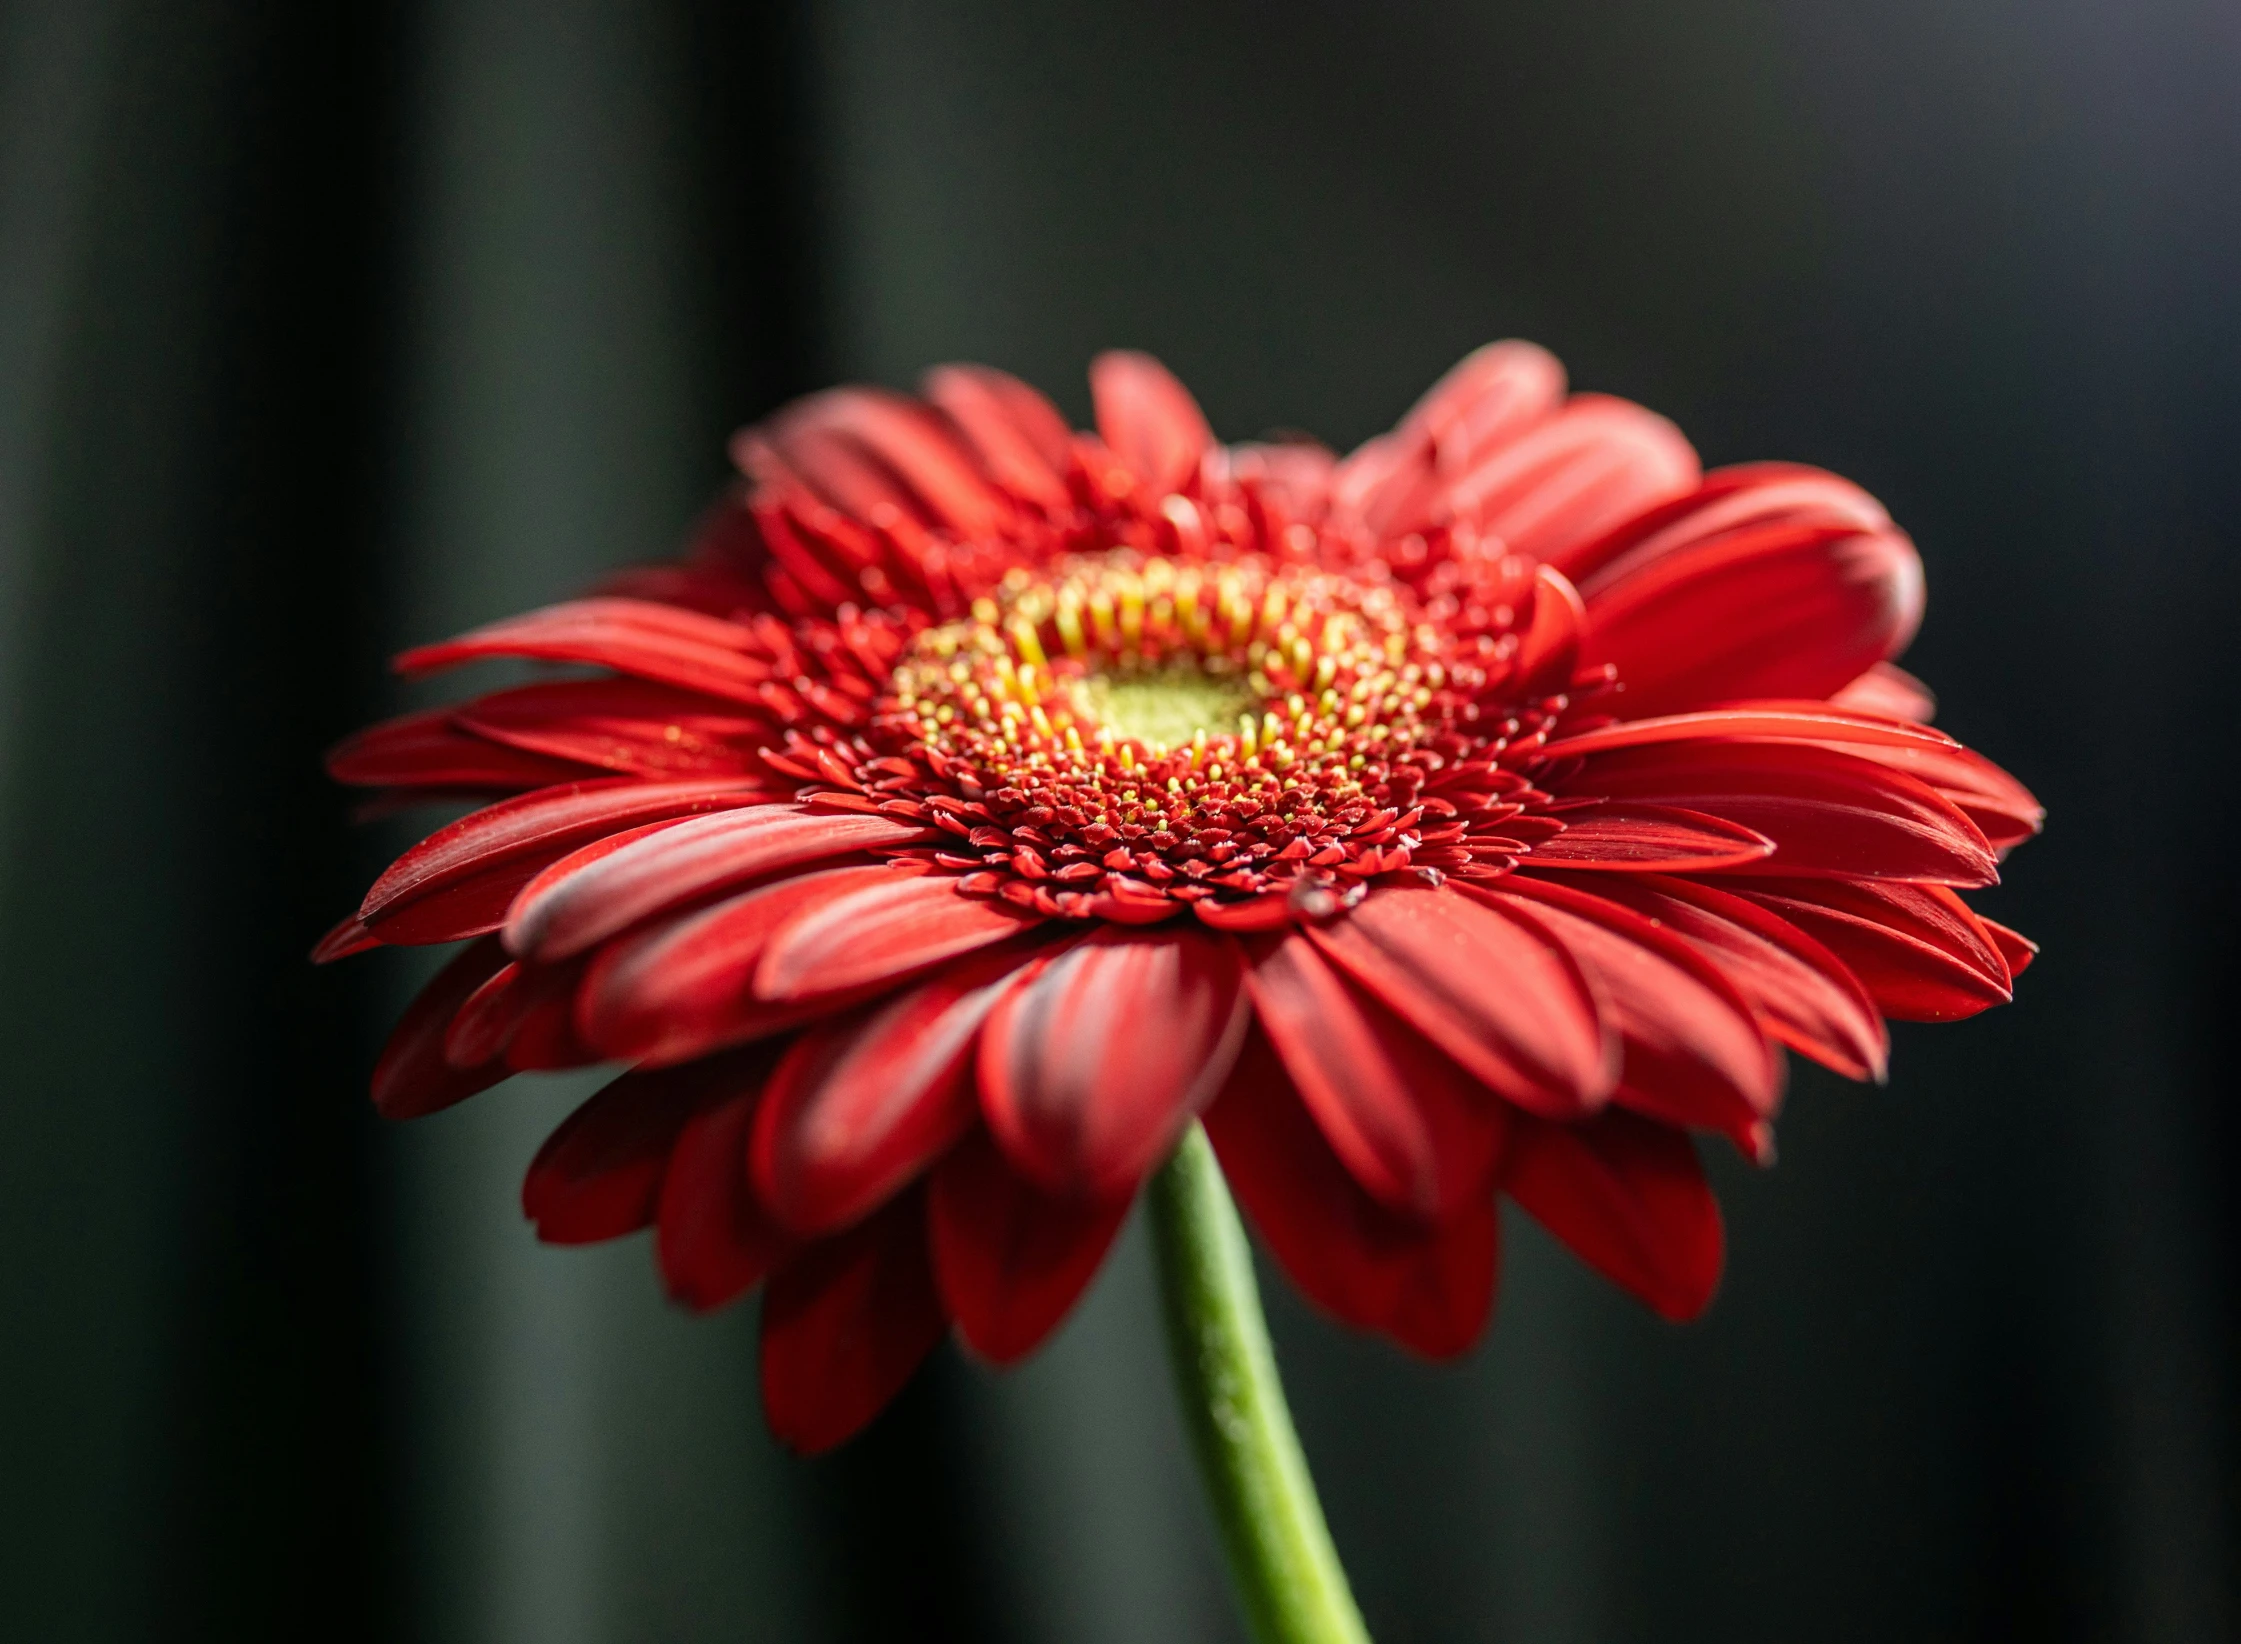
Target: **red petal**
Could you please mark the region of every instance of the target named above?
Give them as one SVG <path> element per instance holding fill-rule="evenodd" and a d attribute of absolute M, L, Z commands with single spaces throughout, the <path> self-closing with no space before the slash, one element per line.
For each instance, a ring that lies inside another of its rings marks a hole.
<path fill-rule="evenodd" d="M 1597 879 L 1594 893 L 1658 922 L 1711 959 L 1758 1013 L 1767 1031 L 1787 1044 L 1852 1078 L 1882 1078 L 1888 1051 L 1887 1035 L 1871 998 L 1843 962 L 1827 948 L 1794 925 L 1747 898 L 1691 880 L 1646 875 Z"/>
<path fill-rule="evenodd" d="M 547 961 L 579 953 L 653 915 L 769 875 L 849 853 L 922 842 L 939 835 L 913 823 L 879 815 L 808 811 L 794 806 L 758 805 L 681 822 L 586 863 L 570 874 L 547 873 L 512 905 L 504 934 L 510 950 Z"/>
<path fill-rule="evenodd" d="M 508 887 L 497 911 L 543 866 L 596 837 L 663 818 L 736 807 L 759 797 L 734 780 L 653 784 L 625 778 L 606 778 L 543 789 L 490 805 L 438 831 L 408 850 L 378 879 L 363 902 L 359 917 L 388 943 L 456 939 L 424 929 L 479 918 L 502 886 Z"/>
<path fill-rule="evenodd" d="M 762 1279 L 793 1248 L 783 1232 L 762 1211 L 750 1189 L 747 1171 L 748 1135 L 760 1100 L 750 1093 L 699 1110 L 680 1132 L 662 1179 L 656 1210 L 656 1257 L 671 1297 L 694 1311 L 708 1311 L 726 1304 Z"/>
<path fill-rule="evenodd" d="M 1129 1198 L 1105 1201 L 1050 1197 L 1012 1171 L 984 1131 L 950 1153 L 930 1179 L 929 1204 L 932 1253 L 939 1291 L 964 1340 L 976 1353 L 997 1364 L 1011 1364 L 1031 1353 L 1067 1314 L 1100 1267 L 1130 1208 Z"/>
<path fill-rule="evenodd" d="M 1631 402 L 1599 395 L 1577 395 L 1559 414 L 1456 477 L 1448 492 L 1454 517 L 1471 521 L 1515 551 L 1547 562 L 1648 507 L 1694 488 L 1700 475 L 1696 453 L 1671 422 Z"/>
<path fill-rule="evenodd" d="M 1163 896 L 1143 897 L 1104 890 L 1087 895 L 1076 907 L 1072 916 L 1097 919 L 1125 925 L 1142 926 L 1163 923 L 1182 914 L 1188 907 L 1204 908 L 1208 904 L 1203 901 L 1194 904 L 1178 902 Z M 1226 928 L 1218 918 L 1203 921 L 1218 929 Z"/>
<path fill-rule="evenodd" d="M 1831 707 L 1927 724 L 1935 716 L 1935 696 L 1923 682 L 1889 662 L 1879 662 L 1829 698 Z"/>
<path fill-rule="evenodd" d="M 445 1031 L 444 1059 L 454 1067 L 464 1069 L 501 1058 L 516 1021 L 507 1007 L 520 976 L 521 966 L 513 962 L 491 975 L 462 1005 Z"/>
<path fill-rule="evenodd" d="M 1286 929 L 1294 922 L 1286 891 L 1267 893 L 1236 902 L 1224 902 L 1205 898 L 1189 905 L 1199 920 L 1213 928 L 1238 933 L 1262 932 Z"/>
<path fill-rule="evenodd" d="M 1535 568 L 1533 600 L 1529 620 L 1519 636 L 1519 646 L 1512 663 L 1513 693 L 1528 697 L 1566 689 L 1576 672 L 1587 623 L 1585 607 L 1576 590 L 1556 570 L 1543 566 Z"/>
<path fill-rule="evenodd" d="M 1605 1098 L 1615 1081 L 1616 1063 L 1605 1040 L 1592 987 L 1564 949 L 1528 918 L 1484 906 L 1453 891 L 1392 888 L 1373 891 L 1350 915 L 1308 932 L 1320 948 L 1370 991 L 1496 1092 L 1529 1109 L 1567 1118 L 1585 1112 Z"/>
<path fill-rule="evenodd" d="M 975 452 L 985 473 L 1009 494 L 1049 513 L 1067 508 L 1071 502 L 1066 483 L 1070 438 L 1065 422 L 1038 392 L 1001 372 L 972 365 L 948 365 L 929 372 L 922 387 L 927 399 L 951 419 Z"/>
<path fill-rule="evenodd" d="M 384 945 L 381 939 L 365 929 L 354 914 L 340 921 L 324 935 L 308 956 L 314 965 L 328 964 Z"/>
<path fill-rule="evenodd" d="M 506 863 L 469 876 L 432 895 L 419 899 L 380 920 L 376 936 L 382 943 L 400 946 L 439 945 L 496 931 L 503 922 L 505 911 L 524 881 L 542 865 L 542 857 Z"/>
<path fill-rule="evenodd" d="M 745 892 L 706 909 L 672 917 L 610 944 L 593 960 L 581 990 L 578 1027 L 585 1040 L 609 1056 L 662 1064 L 684 1061 L 719 1047 L 777 1033 L 831 1007 L 774 1006 L 755 997 L 752 978 L 774 931 L 805 906 L 894 878 L 893 869 L 864 865 L 810 873 Z"/>
<path fill-rule="evenodd" d="M 757 995 L 770 1001 L 800 1001 L 892 982 L 933 964 L 982 948 L 1040 924 L 1041 916 L 1000 902 L 963 895 L 953 877 L 942 875 L 909 876 L 890 870 L 883 882 L 867 882 L 845 895 L 804 908 L 773 934 L 754 978 Z"/>
<path fill-rule="evenodd" d="M 515 1006 L 516 1021 L 503 1053 L 507 1066 L 517 1071 L 542 1071 L 583 1067 L 603 1059 L 575 1031 L 575 1002 L 585 968 L 581 964 L 527 967 L 527 981 Z"/>
<path fill-rule="evenodd" d="M 572 780 L 589 774 L 579 763 L 499 745 L 458 728 L 449 709 L 436 709 L 395 718 L 359 732 L 341 742 L 327 755 L 327 770 L 336 781 L 358 786 L 433 787 L 449 790 L 524 789 Z"/>
<path fill-rule="evenodd" d="M 1564 372 L 1553 356 L 1530 342 L 1506 341 L 1479 348 L 1450 370 L 1388 435 L 1368 443 L 1347 458 L 1334 478 L 1333 491 L 1343 504 L 1356 511 L 1374 534 L 1386 540 L 1435 524 L 1435 508 L 1448 483 L 1548 418 L 1564 398 Z"/>
<path fill-rule="evenodd" d="M 815 1453 L 830 1449 L 857 1433 L 897 1394 L 943 1335 L 945 1324 L 928 1257 L 924 1205 L 915 1191 L 891 1203 L 880 1215 L 836 1237 L 808 1246 L 778 1271 L 769 1284 L 761 1317 L 761 1383 L 766 1415 L 775 1437 L 797 1451 Z"/>
<path fill-rule="evenodd" d="M 511 925 L 522 908 L 541 903 L 553 889 L 595 863 L 658 832 L 681 825 L 688 819 L 672 817 L 605 835 L 548 863 L 516 893 L 509 906 L 504 924 Z"/>
<path fill-rule="evenodd" d="M 795 403 L 774 420 L 768 437 L 789 463 L 837 505 L 861 520 L 873 522 L 891 484 L 901 486 L 912 514 L 972 541 L 998 534 L 1011 520 L 1005 497 L 988 484 L 944 422 L 922 405 L 886 391 L 847 386 L 817 394 Z M 878 464 L 884 484 L 872 487 L 842 453 Z"/>
<path fill-rule="evenodd" d="M 2020 977 L 2034 960 L 2039 950 L 2038 944 L 2009 928 L 1978 914 L 1977 922 L 1992 939 L 2008 968 L 2011 978 Z"/>
<path fill-rule="evenodd" d="M 1337 459 L 1327 448 L 1297 438 L 1279 443 L 1249 443 L 1228 447 L 1229 476 L 1241 491 L 1258 502 L 1270 520 L 1321 521 L 1329 512 Z"/>
<path fill-rule="evenodd" d="M 820 605 L 830 611 L 849 600 L 862 567 L 877 563 L 883 553 L 865 527 L 823 503 L 779 457 L 759 431 L 750 428 L 734 435 L 731 450 L 736 466 L 749 475 L 757 542 L 766 558 L 761 579 L 775 591 L 788 590 L 778 602 L 795 613 Z M 907 500 L 865 462 L 856 464 L 887 494 L 882 519 L 892 527 L 905 520 Z M 840 551 L 844 540 L 852 551 Z"/>
<path fill-rule="evenodd" d="M 805 1235 L 823 1234 L 858 1220 L 892 1195 L 973 1126 L 978 1110 L 966 1068 L 983 1021 L 1005 993 L 1032 975 L 1031 962 L 1013 951 L 969 958 L 887 1001 L 813 1028 L 798 1039 L 778 1067 L 754 1130 L 752 1176 L 761 1199 L 784 1224 Z"/>
<path fill-rule="evenodd" d="M 1740 872 L 1888 879 L 1980 885 L 1997 881 L 1996 859 L 1979 829 L 1953 805 L 1921 782 L 1853 753 L 1800 744 L 1714 741 L 1627 749 L 1590 756 L 1578 771 L 1556 784 L 1563 794 L 1645 801 L 1705 812 L 1754 830 L 1775 842 L 1776 853 Z"/>
<path fill-rule="evenodd" d="M 1551 757 L 1581 755 L 1627 747 L 1718 738 L 1751 738 L 1854 747 L 1888 746 L 1904 750 L 1952 750 L 1958 746 L 1949 736 L 1924 726 L 1821 704 L 1752 704 L 1713 710 L 1622 721 L 1552 741 L 1546 750 Z"/>
<path fill-rule="evenodd" d="M 1937 791 L 1976 825 L 1996 851 L 2003 853 L 2038 833 L 2046 812 L 2035 796 L 2011 775 L 1983 756 L 1965 748 L 1884 747 L 1852 750 L 1862 756 L 1911 775 Z"/>
<path fill-rule="evenodd" d="M 629 1233 L 650 1223 L 671 1149 L 688 1121 L 706 1106 L 758 1089 L 767 1074 L 770 1057 L 758 1050 L 669 1070 L 628 1072 L 591 1097 L 552 1133 L 531 1163 L 522 1190 L 523 1209 L 544 1242 L 566 1244 L 597 1242 Z"/>
<path fill-rule="evenodd" d="M 1500 1235 L 1491 1195 L 1468 1203 L 1447 1223 L 1426 1223 L 1395 1213 L 1371 1198 L 1341 1164 L 1297 1096 L 1263 1033 L 1251 1033 L 1228 1085 L 1206 1114 L 1205 1124 L 1231 1188 L 1278 1261 L 1307 1298 L 1348 1324 L 1382 1333 L 1431 1358 L 1452 1358 L 1467 1350 L 1482 1332 L 1492 1309 Z"/>
<path fill-rule="evenodd" d="M 978 1073 L 985 1118 L 1008 1158 L 1026 1175 L 1056 1193 L 1109 1198 L 1127 1196 L 1165 1155 L 1189 1118 L 1221 1087 L 1248 1021 L 1240 956 L 1230 939 L 1188 928 L 1140 933 L 1107 927 L 1052 959 L 1030 984 L 1004 998 L 983 1028 Z"/>
<path fill-rule="evenodd" d="M 1326 1139 L 1357 1181 L 1384 1204 L 1426 1219 L 1450 1218 L 1489 1188 L 1505 1130 L 1507 1108 L 1384 1006 L 1346 981 L 1303 935 L 1294 934 L 1269 951 L 1248 974 L 1257 1016 Z"/>
<path fill-rule="evenodd" d="M 1895 530 L 1861 534 L 1842 527 L 1806 522 L 1768 525 L 1672 552 L 1610 583 L 1584 590 L 1591 627 L 1583 660 L 1617 666 L 1630 716 L 1661 714 L 1739 698 L 1822 698 L 1904 647 L 1921 619 L 1925 595 L 1920 562 L 1911 543 Z"/>
<path fill-rule="evenodd" d="M 774 672 L 749 628 L 672 606 L 634 599 L 593 598 L 552 606 L 497 622 L 452 640 L 406 652 L 396 660 L 401 673 L 419 675 L 486 658 L 513 657 L 604 666 L 626 674 L 753 705 Z"/>
<path fill-rule="evenodd" d="M 393 1030 L 372 1074 L 372 1098 L 377 1112 L 388 1119 L 410 1119 L 436 1112 L 503 1080 L 512 1071 L 499 1064 L 466 1069 L 455 1068 L 445 1057 L 445 1037 L 458 1010 L 490 979 L 508 966 L 507 955 L 494 938 L 473 942 L 452 959 L 417 995 Z"/>
<path fill-rule="evenodd" d="M 1662 1317 L 1682 1322 L 1702 1314 L 1716 1288 L 1724 1259 L 1724 1238 L 1719 1210 L 1692 1145 L 1683 1133 L 1616 1109 L 1578 1126 L 1523 1121 L 1508 1157 L 1504 1188 L 1519 1204 L 1589 1264 L 1640 1298 Z"/>
<path fill-rule="evenodd" d="M 1853 972 L 1883 1014 L 1899 1020 L 1950 1021 L 1973 1015 L 2012 998 L 2010 971 L 1993 936 L 1959 897 L 1945 887 L 1821 880 L 1781 881 L 1736 881 L 1726 887 L 1765 907 L 1824 943 Z"/>
<path fill-rule="evenodd" d="M 1144 496 L 1152 502 L 1188 487 L 1197 473 L 1202 456 L 1214 444 L 1213 435 L 1193 397 L 1162 364 L 1146 353 L 1110 350 L 1093 360 L 1090 377 L 1097 427 L 1108 449 L 1136 476 Z"/>
<path fill-rule="evenodd" d="M 1686 739 L 1692 733 L 1805 742 L 1873 761 L 1910 774 L 1947 798 L 1976 824 L 1995 848 L 2003 851 L 2035 834 L 2043 821 L 2044 809 L 2024 786 L 1997 765 L 1926 726 L 1858 712 L 1833 713 L 1831 703 L 1755 701 L 1707 712 L 1613 725 L 1550 745 L 1551 754 L 1584 753 L 1633 744 Z"/>
<path fill-rule="evenodd" d="M 734 448 L 736 465 L 756 479 L 766 495 L 783 495 L 797 517 L 822 509 L 857 525 L 908 519 L 924 528 L 934 519 L 900 479 L 856 442 L 827 429 L 810 428 L 782 438 L 768 425 L 735 435 Z M 805 586 L 822 598 L 845 598 L 846 586 L 828 578 L 805 577 Z"/>
<path fill-rule="evenodd" d="M 1856 531 L 1877 531 L 1891 523 L 1880 504 L 1858 486 L 1826 471 L 1795 464 L 1763 463 L 1731 466 L 1707 473 L 1695 491 L 1629 519 L 1598 539 L 1582 543 L 1555 557 L 1558 566 L 1593 593 L 1670 554 L 1755 528 L 1783 522 L 1830 526 Z"/>
<path fill-rule="evenodd" d="M 746 715 L 733 703 L 639 679 L 606 678 L 539 683 L 487 695 L 453 710 L 455 721 L 477 736 L 513 749 L 651 779 L 762 774 L 756 749 L 775 739 L 768 721 Z"/>
<path fill-rule="evenodd" d="M 1583 889 L 1513 877 L 1483 891 L 1465 890 L 1494 902 L 1523 897 L 1596 981 L 1608 1002 L 1605 1021 L 1621 1035 L 1624 1059 L 1615 1101 L 1666 1122 L 1717 1130 L 1754 1158 L 1765 1152 L 1764 1120 L 1779 1106 L 1781 1068 L 1744 998 L 1715 966 L 1680 939 L 1633 911 Z"/>
<path fill-rule="evenodd" d="M 1627 873 L 1703 871 L 1752 863 L 1774 853 L 1773 842 L 1748 828 L 1700 812 L 1648 804 L 1601 804 L 1559 813 L 1565 832 L 1531 847 L 1534 864 Z"/>
<path fill-rule="evenodd" d="M 509 1070 L 524 1071 L 584 1065 L 599 1058 L 574 1039 L 571 1025 L 573 996 L 582 974 L 580 965 L 526 966 L 515 964 L 502 969 L 471 996 L 455 1016 L 445 1038 L 445 1056 L 455 1067 L 468 1068 L 502 1058 Z"/>
<path fill-rule="evenodd" d="M 1507 444 L 1543 420 L 1561 403 L 1565 385 L 1564 370 L 1555 357 L 1535 343 L 1512 339 L 1485 345 L 1465 356 L 1430 388 L 1393 430 L 1400 435 L 1421 435 L 1452 455 L 1448 468 Z"/>

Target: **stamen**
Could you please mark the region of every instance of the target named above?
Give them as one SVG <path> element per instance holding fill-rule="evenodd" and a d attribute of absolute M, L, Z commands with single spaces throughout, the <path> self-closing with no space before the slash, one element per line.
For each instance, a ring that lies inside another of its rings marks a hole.
<path fill-rule="evenodd" d="M 1424 848 L 1408 823 L 1362 830 L 1374 814 L 1415 817 L 1435 780 L 1489 811 L 1467 784 L 1494 784 L 1503 816 L 1517 814 L 1519 781 L 1495 763 L 1508 734 L 1537 731 L 1545 716 L 1508 702 L 1488 721 L 1498 736 L 1475 728 L 1488 675 L 1437 626 L 1413 621 L 1405 589 L 1248 556 L 1208 565 L 1121 548 L 1013 571 L 963 619 L 925 629 L 912 638 L 874 712 L 880 774 L 863 791 L 938 808 L 954 805 L 990 868 L 974 884 L 1055 913 L 1093 916 L 1103 874 L 1124 873 L 1135 898 L 1150 884 L 1181 900 L 1251 897 L 1273 889 L 1401 871 L 1428 849 L 1426 868 L 1489 873 L 1451 834 Z M 1063 883 L 1011 878 L 1005 862 L 1088 864 Z M 1505 840 L 1504 862 L 1529 846 Z"/>

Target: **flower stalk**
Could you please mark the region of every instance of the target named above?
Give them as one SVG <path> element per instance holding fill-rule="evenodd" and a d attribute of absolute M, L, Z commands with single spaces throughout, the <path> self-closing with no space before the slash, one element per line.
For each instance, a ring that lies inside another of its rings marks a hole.
<path fill-rule="evenodd" d="M 1206 1133 L 1195 1121 L 1149 1188 L 1148 1205 L 1171 1364 L 1186 1427 L 1216 1519 L 1234 1589 L 1256 1644 L 1368 1644 L 1368 1636 L 1331 1539 L 1278 1377 L 1244 1231 Z"/>

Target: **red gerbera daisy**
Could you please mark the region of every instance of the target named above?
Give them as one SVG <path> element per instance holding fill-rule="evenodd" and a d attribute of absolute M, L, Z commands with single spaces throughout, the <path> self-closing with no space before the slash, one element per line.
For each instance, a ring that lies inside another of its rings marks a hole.
<path fill-rule="evenodd" d="M 525 1069 L 631 1063 L 552 1135 L 528 1172 L 523 1203 L 544 1239 L 578 1243 L 654 1226 L 661 1273 L 682 1302 L 714 1308 L 764 1280 L 763 1391 L 775 1431 L 811 1451 L 852 1434 L 896 1392 L 947 1328 L 997 1363 L 1032 1351 L 1088 1284 L 1137 1190 L 1197 1114 L 1274 1257 L 1324 1309 L 1431 1356 L 1464 1351 L 1491 1309 L 1502 1193 L 1665 1317 L 1703 1309 L 1722 1266 L 1722 1227 L 1688 1133 L 1708 1130 L 1766 1158 L 1786 1046 L 1856 1078 L 1882 1075 L 1886 1018 L 1955 1019 L 2005 1000 L 2032 947 L 1962 903 L 2042 815 L 2012 777 L 1928 726 L 1928 695 L 1891 666 L 1924 605 L 1918 557 L 1872 497 L 1827 472 L 1766 463 L 1706 473 L 1670 423 L 1624 400 L 1567 393 L 1549 354 L 1507 342 L 1468 357 L 1391 432 L 1342 459 L 1315 444 L 1218 445 L 1187 391 L 1147 356 L 1108 353 L 1092 367 L 1097 433 L 1074 433 L 1032 388 L 977 366 L 935 370 L 919 399 L 852 387 L 805 399 L 734 442 L 743 481 L 682 561 L 402 658 L 409 674 L 506 656 L 579 670 L 383 724 L 333 755 L 345 782 L 495 800 L 405 852 L 320 952 L 468 940 L 400 1023 L 373 1077 L 382 1113 L 424 1115 Z"/>

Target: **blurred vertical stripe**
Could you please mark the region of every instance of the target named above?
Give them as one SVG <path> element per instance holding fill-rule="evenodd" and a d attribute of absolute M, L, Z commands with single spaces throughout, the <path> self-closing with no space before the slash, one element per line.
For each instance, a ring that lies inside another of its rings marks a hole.
<path fill-rule="evenodd" d="M 379 264 L 387 234 L 379 160 L 393 45 L 387 13 L 126 4 L 12 7 L 7 19 L 9 345 L 25 368 L 7 384 L 8 717 L 4 880 L 0 880 L 0 1040 L 10 1141 L 5 1166 L 8 1622 L 18 1636 L 119 1638 L 266 1634 L 321 1613 L 337 1638 L 382 1636 L 393 1560 L 378 1343 L 385 1300 L 375 1253 L 385 1221 L 370 1123 L 349 1097 L 366 1025 L 354 1004 L 289 961 L 314 910 L 345 894 L 354 869 L 338 805 L 303 765 L 304 749 L 370 703 L 353 673 L 373 660 L 365 614 L 382 413 Z"/>

